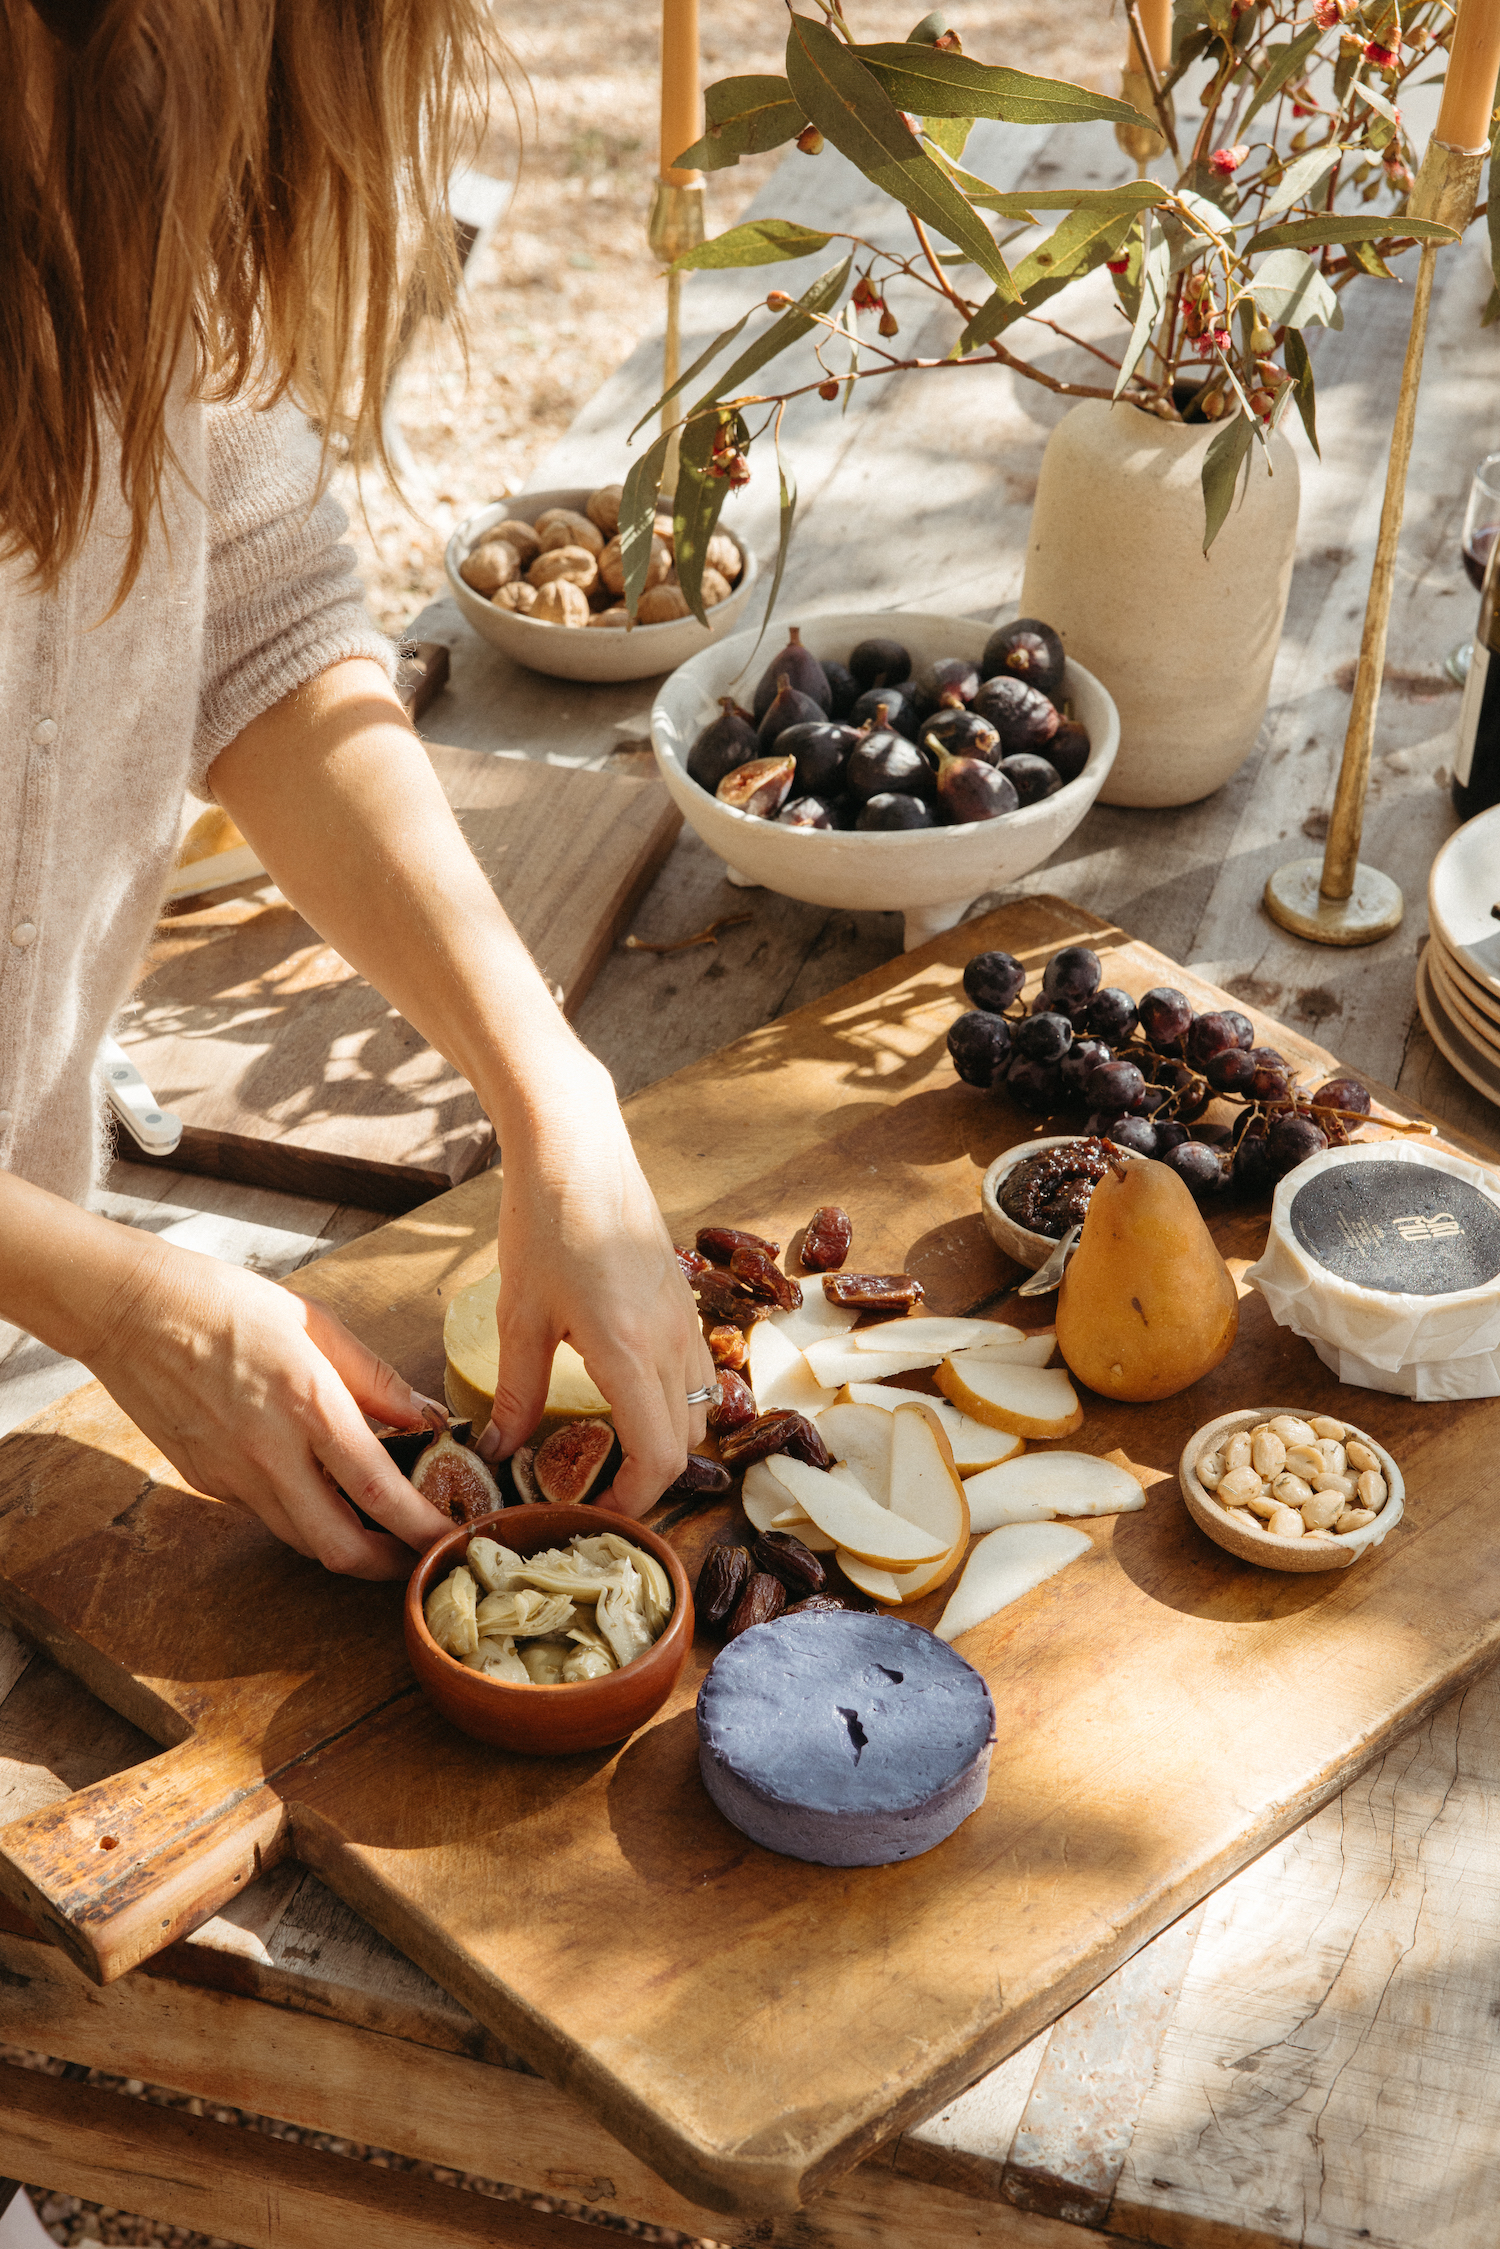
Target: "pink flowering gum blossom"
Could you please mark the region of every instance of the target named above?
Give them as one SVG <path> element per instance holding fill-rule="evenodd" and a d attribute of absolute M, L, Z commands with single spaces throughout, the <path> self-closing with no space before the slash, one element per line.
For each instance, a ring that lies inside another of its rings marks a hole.
<path fill-rule="evenodd" d="M 1232 175 L 1246 160 L 1249 154 L 1249 147 L 1243 143 L 1232 147 L 1220 148 L 1211 154 L 1210 163 L 1213 170 L 1224 176 Z"/>

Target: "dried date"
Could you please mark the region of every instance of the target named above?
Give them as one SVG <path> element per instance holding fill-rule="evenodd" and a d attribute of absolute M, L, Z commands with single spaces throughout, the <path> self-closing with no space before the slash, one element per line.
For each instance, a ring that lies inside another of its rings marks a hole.
<path fill-rule="evenodd" d="M 695 1238 L 697 1250 L 710 1261 L 721 1266 L 729 1266 L 736 1248 L 752 1248 L 774 1260 L 779 1253 L 780 1244 L 750 1232 L 730 1227 L 709 1226 L 699 1229 Z"/>
<path fill-rule="evenodd" d="M 800 1541 L 788 1533 L 772 1530 L 761 1533 L 754 1542 L 753 1557 L 759 1568 L 779 1578 L 793 1599 L 801 1599 L 824 1590 L 828 1576 L 821 1561 Z"/>
<path fill-rule="evenodd" d="M 740 1245 L 734 1249 L 730 1263 L 730 1273 L 738 1284 L 756 1298 L 788 1311 L 799 1308 L 803 1300 L 800 1285 L 781 1271 L 772 1258 L 761 1251 Z"/>
<path fill-rule="evenodd" d="M 780 1580 L 769 1573 L 761 1572 L 751 1576 L 732 1614 L 727 1628 L 726 1639 L 731 1640 L 756 1625 L 774 1620 L 786 1608 L 786 1592 Z"/>
<path fill-rule="evenodd" d="M 706 1338 L 715 1366 L 722 1370 L 738 1371 L 744 1368 L 748 1357 L 748 1342 L 744 1330 L 737 1325 L 726 1322 L 712 1326 Z"/>
<path fill-rule="evenodd" d="M 800 1259 L 805 1269 L 812 1272 L 828 1272 L 841 1267 L 847 1257 L 852 1241 L 852 1223 L 847 1213 L 839 1206 L 819 1206 L 814 1213 L 805 1233 Z"/>
<path fill-rule="evenodd" d="M 695 1249 L 679 1245 L 674 1245 L 674 1255 L 684 1276 L 691 1283 L 699 1275 L 710 1268 L 711 1261 Z"/>
<path fill-rule="evenodd" d="M 728 1491 L 731 1480 L 728 1470 L 719 1462 L 699 1453 L 689 1453 L 683 1470 L 662 1495 L 663 1499 L 679 1498 L 700 1494 L 712 1495 Z"/>
<path fill-rule="evenodd" d="M 756 1407 L 753 1391 L 743 1377 L 731 1369 L 721 1368 L 719 1372 L 720 1398 L 718 1403 L 710 1406 L 707 1415 L 707 1425 L 717 1436 L 742 1427 L 756 1419 Z"/>
<path fill-rule="evenodd" d="M 742 1545 L 719 1544 L 710 1549 L 701 1567 L 695 1591 L 695 1609 L 708 1623 L 720 1623 L 735 1609 L 751 1576 L 751 1555 Z"/>
<path fill-rule="evenodd" d="M 833 1466 L 833 1458 L 815 1424 L 805 1416 L 796 1413 L 793 1417 L 795 1425 L 782 1448 L 790 1457 L 825 1471 Z"/>
<path fill-rule="evenodd" d="M 783 1613 L 787 1616 L 851 1609 L 852 1605 L 841 1597 L 826 1593 L 819 1593 L 789 1605 Z"/>
<path fill-rule="evenodd" d="M 782 1451 L 808 1464 L 826 1469 L 831 1466 L 831 1455 L 814 1425 L 804 1416 L 787 1408 L 758 1415 L 755 1420 L 720 1437 L 720 1452 L 725 1465 L 738 1471 Z"/>
<path fill-rule="evenodd" d="M 747 1327 L 768 1314 L 772 1306 L 751 1296 L 737 1285 L 726 1268 L 709 1266 L 704 1272 L 694 1277 L 691 1283 L 701 1312 L 717 1323 L 725 1321 Z"/>
<path fill-rule="evenodd" d="M 907 1311 L 922 1301 L 925 1293 L 919 1281 L 907 1274 L 838 1274 L 828 1274 L 823 1281 L 824 1295 L 831 1303 L 853 1309 Z"/>

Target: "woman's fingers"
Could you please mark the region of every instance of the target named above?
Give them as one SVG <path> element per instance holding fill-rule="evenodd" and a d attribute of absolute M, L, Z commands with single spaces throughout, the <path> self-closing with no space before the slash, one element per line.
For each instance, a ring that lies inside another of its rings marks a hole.
<path fill-rule="evenodd" d="M 302 1312 L 307 1336 L 334 1368 L 361 1411 L 390 1426 L 410 1429 L 446 1425 L 447 1414 L 435 1401 L 414 1390 L 409 1383 L 314 1298 L 294 1298 Z"/>
<path fill-rule="evenodd" d="M 487 1464 L 508 1458 L 533 1434 L 545 1411 L 555 1345 L 540 1311 L 516 1303 L 503 1283 L 497 1308 L 498 1372 L 490 1422 L 479 1436 L 476 1449 Z"/>

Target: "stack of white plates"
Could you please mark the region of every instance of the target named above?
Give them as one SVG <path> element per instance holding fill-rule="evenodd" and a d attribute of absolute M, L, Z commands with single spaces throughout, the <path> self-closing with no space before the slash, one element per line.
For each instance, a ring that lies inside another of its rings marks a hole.
<path fill-rule="evenodd" d="M 1500 1106 L 1500 805 L 1472 819 L 1450 839 L 1433 863 L 1429 880 L 1430 939 L 1417 967 L 1417 998 L 1425 1024 L 1443 1056 L 1480 1092 Z"/>

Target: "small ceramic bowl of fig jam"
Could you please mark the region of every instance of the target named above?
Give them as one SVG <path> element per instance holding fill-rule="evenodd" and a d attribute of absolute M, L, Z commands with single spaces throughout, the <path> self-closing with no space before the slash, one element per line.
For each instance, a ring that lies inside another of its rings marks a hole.
<path fill-rule="evenodd" d="M 988 1168 L 981 1186 L 981 1207 L 988 1232 L 1005 1254 L 1033 1271 L 1046 1262 L 1066 1234 L 1083 1220 L 1093 1188 L 1111 1161 L 1140 1160 L 1102 1139 L 1081 1135 L 1063 1135 L 1023 1142 L 1006 1151 Z"/>

